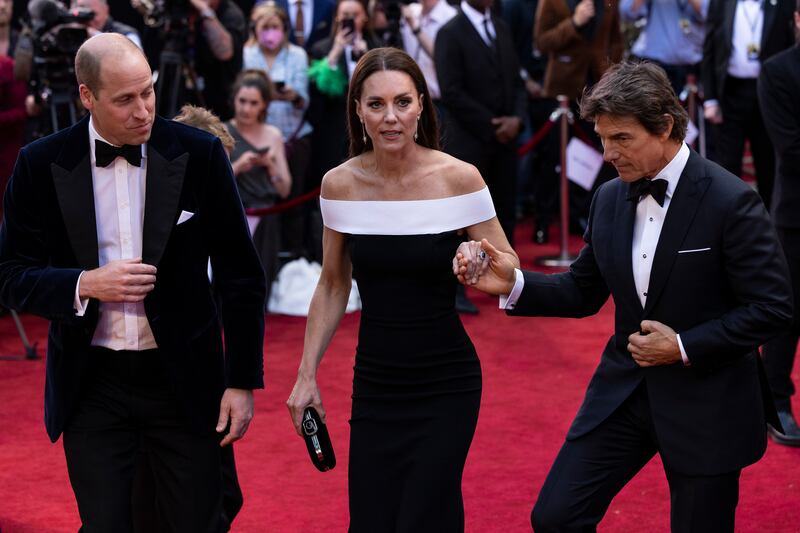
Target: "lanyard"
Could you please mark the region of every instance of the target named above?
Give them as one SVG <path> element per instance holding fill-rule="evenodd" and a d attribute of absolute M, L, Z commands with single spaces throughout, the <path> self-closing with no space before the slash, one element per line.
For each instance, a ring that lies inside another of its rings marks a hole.
<path fill-rule="evenodd" d="M 748 24 L 750 31 L 751 37 L 755 43 L 756 39 L 756 27 L 758 23 L 759 18 L 757 13 L 754 19 L 751 19 L 748 9 L 746 8 L 746 4 L 748 0 L 740 0 L 744 3 L 742 6 L 742 11 L 745 18 Z M 763 0 L 759 0 L 758 5 L 759 11 L 763 11 Z"/>

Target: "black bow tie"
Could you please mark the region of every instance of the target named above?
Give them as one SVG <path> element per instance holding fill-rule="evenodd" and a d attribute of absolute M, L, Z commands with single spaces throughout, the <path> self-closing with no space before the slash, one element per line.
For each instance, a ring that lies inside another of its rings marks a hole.
<path fill-rule="evenodd" d="M 125 145 L 118 147 L 113 146 L 98 139 L 95 139 L 95 148 L 96 166 L 101 167 L 108 167 L 118 156 L 124 158 L 132 165 L 139 167 L 141 166 L 141 145 Z"/>
<path fill-rule="evenodd" d="M 658 204 L 663 207 L 666 196 L 666 192 L 668 187 L 668 182 L 664 179 L 654 179 L 643 178 L 631 183 L 627 199 L 638 202 L 641 197 L 651 195 Z"/>

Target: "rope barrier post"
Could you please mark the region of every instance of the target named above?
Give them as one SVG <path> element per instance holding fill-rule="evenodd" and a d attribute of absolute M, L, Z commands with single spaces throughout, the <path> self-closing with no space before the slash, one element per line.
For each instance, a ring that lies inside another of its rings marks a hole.
<path fill-rule="evenodd" d="M 560 94 L 557 98 L 560 107 L 553 113 L 560 115 L 560 159 L 561 163 L 560 182 L 560 252 L 558 256 L 543 256 L 536 259 L 537 265 L 553 267 L 567 267 L 575 260 L 575 256 L 570 256 L 568 251 L 569 215 L 569 205 L 566 150 L 568 141 L 568 131 L 571 114 L 567 97 Z"/>
<path fill-rule="evenodd" d="M 18 315 L 14 310 L 10 310 L 10 314 L 14 322 L 23 345 L 25 352 L 24 356 L 8 355 L 4 355 L 0 356 L 0 360 L 36 360 L 41 359 L 37 353 L 37 344 L 31 345 L 25 331 L 22 323 Z"/>

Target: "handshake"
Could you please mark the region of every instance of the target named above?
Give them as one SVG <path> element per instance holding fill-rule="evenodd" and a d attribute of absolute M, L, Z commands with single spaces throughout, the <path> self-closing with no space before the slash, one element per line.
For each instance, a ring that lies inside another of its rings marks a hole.
<path fill-rule="evenodd" d="M 459 246 L 453 261 L 453 273 L 463 285 L 472 287 L 491 295 L 509 295 L 514 287 L 517 259 L 513 254 L 497 250 L 487 239 L 483 239 L 479 242 L 475 241 L 462 242 Z"/>

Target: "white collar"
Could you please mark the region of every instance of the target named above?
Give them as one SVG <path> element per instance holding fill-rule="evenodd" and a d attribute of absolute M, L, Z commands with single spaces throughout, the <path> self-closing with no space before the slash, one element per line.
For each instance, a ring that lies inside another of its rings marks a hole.
<path fill-rule="evenodd" d="M 690 150 L 684 141 L 673 159 L 652 179 L 663 179 L 667 181 L 668 185 L 666 193 L 666 198 L 671 198 L 673 195 L 679 180 L 688 161 L 690 154 Z"/>
<path fill-rule="evenodd" d="M 487 10 L 483 13 L 482 13 L 471 6 L 465 1 L 467 0 L 462 0 L 460 6 L 462 10 L 471 22 L 477 28 L 483 26 L 483 21 L 487 18 L 491 19 L 489 10 Z"/>
<path fill-rule="evenodd" d="M 95 152 L 95 140 L 99 140 L 107 144 L 114 146 L 118 146 L 108 141 L 99 134 L 96 129 L 93 122 L 93 118 L 90 113 L 88 129 L 89 133 L 90 155 L 90 160 L 93 167 L 96 163 Z M 142 158 L 146 158 L 146 143 L 141 144 Z"/>

